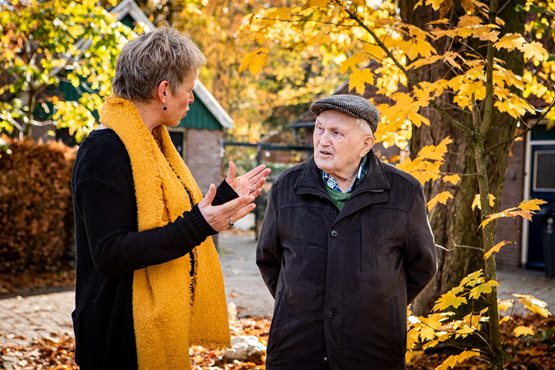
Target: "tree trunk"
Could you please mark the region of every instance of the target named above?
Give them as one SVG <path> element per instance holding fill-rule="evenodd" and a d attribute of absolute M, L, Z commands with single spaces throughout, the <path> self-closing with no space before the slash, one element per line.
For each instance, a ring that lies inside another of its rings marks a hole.
<path fill-rule="evenodd" d="M 445 136 L 450 136 L 453 141 L 449 148 L 445 164 L 441 169 L 446 172 L 462 174 L 462 181 L 456 186 L 446 186 L 455 198 L 444 206 L 439 204 L 431 211 L 429 216 L 436 242 L 440 246 L 449 250 L 438 248 L 438 272 L 433 280 L 414 302 L 413 309 L 418 314 L 426 314 L 439 296 L 458 284 L 462 278 L 472 272 L 484 267 L 482 234 L 477 228 L 481 221 L 479 212 L 470 208 L 475 195 L 479 192 L 476 172 L 476 165 L 472 142 L 458 129 L 453 129 L 437 111 L 430 108 L 422 113 L 430 119 L 431 126 L 413 127 L 413 138 L 411 144 L 411 152 L 414 157 L 423 146 L 432 144 L 437 145 Z M 499 199 L 504 181 L 510 146 L 510 138 L 514 135 L 516 128 L 515 120 L 507 116 L 495 113 L 494 123 L 485 134 L 485 145 L 486 149 L 498 143 L 507 142 L 507 144 L 496 148 L 485 156 L 485 165 L 488 170 L 490 192 Z M 400 0 L 399 4 L 401 17 L 403 21 L 426 29 L 426 24 L 439 17 L 430 7 L 420 7 L 414 10 L 415 0 Z M 508 5 L 499 16 L 506 21 L 506 25 L 501 32 L 523 32 L 524 24 L 522 14 L 515 11 L 516 6 L 524 1 L 519 0 Z M 450 79 L 450 72 L 444 65 L 424 72 L 418 71 L 412 72 L 417 81 L 434 81 L 440 78 Z M 511 55 L 499 54 L 495 56 L 507 61 L 510 68 L 517 74 L 522 74 L 522 59 Z M 428 198 L 444 189 L 444 184 L 434 183 L 425 185 L 425 192 Z M 472 118 L 470 114 L 460 113 L 455 117 L 471 128 Z M 440 54 L 446 47 L 444 38 L 433 44 Z M 454 8 L 453 13 L 448 15 L 456 23 L 456 19 L 463 14 L 462 10 Z M 442 106 L 447 107 L 445 98 L 436 102 Z"/>

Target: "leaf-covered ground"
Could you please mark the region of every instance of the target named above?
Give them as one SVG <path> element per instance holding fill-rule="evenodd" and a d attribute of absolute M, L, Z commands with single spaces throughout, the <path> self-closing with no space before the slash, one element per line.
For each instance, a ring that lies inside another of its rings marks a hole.
<path fill-rule="evenodd" d="M 516 370 L 546 370 L 555 368 L 555 318 L 526 318 L 517 318 L 518 325 L 534 326 L 537 330 L 537 335 L 517 339 L 511 335 L 503 336 L 508 356 L 505 369 Z M 74 339 L 68 336 L 58 337 L 53 335 L 49 338 L 43 338 L 35 340 L 32 345 L 23 347 L 13 346 L 0 349 L 1 356 L 21 369 L 78 369 L 73 360 L 74 346 Z M 240 361 L 224 360 L 224 351 L 213 351 L 200 347 L 193 347 L 190 352 L 193 369 L 226 369 L 230 370 L 251 369 L 264 369 L 265 355 L 261 355 L 244 362 Z M 270 323 L 269 319 L 259 318 L 245 318 L 232 322 L 232 336 L 249 335 L 257 336 L 262 343 L 266 345 Z M 417 358 L 407 368 L 413 370 L 433 369 L 452 353 L 447 350 L 440 352 L 427 353 Z M 456 368 L 462 369 L 488 369 L 489 365 L 482 358 L 474 358 Z M 510 333 L 514 324 L 505 331 Z M 0 360 L 0 368 L 2 368 L 2 360 Z"/>

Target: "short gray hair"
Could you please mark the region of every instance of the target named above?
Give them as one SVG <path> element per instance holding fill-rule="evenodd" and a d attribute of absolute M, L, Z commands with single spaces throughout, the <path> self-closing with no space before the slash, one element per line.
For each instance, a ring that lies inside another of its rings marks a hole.
<path fill-rule="evenodd" d="M 368 122 L 362 119 L 357 117 L 352 117 L 356 119 L 356 122 L 360 129 L 365 133 L 371 136 L 373 136 L 373 132 Z"/>
<path fill-rule="evenodd" d="M 117 59 L 115 76 L 113 82 L 112 91 L 114 95 L 131 100 L 146 101 L 154 98 L 155 90 L 159 83 L 165 80 L 169 82 L 171 90 L 174 94 L 177 88 L 191 72 L 198 70 L 206 62 L 206 58 L 192 40 L 175 29 L 168 27 L 160 27 L 153 31 L 142 35 L 126 44 Z"/>

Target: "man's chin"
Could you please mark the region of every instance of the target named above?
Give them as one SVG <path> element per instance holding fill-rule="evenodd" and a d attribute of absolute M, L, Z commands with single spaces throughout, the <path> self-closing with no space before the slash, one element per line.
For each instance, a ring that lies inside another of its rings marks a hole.
<path fill-rule="evenodd" d="M 317 167 L 321 170 L 329 173 L 331 168 L 331 167 L 327 161 L 320 159 L 315 158 L 315 163 Z"/>

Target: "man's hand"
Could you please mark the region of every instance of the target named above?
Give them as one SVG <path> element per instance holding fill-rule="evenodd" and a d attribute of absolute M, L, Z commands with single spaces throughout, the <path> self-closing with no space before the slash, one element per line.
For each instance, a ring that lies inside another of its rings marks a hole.
<path fill-rule="evenodd" d="M 241 176 L 236 177 L 236 167 L 233 161 L 229 161 L 229 172 L 226 181 L 240 197 L 247 195 L 253 195 L 256 197 L 260 194 L 267 177 L 272 171 L 263 164 L 260 165 Z"/>
<path fill-rule="evenodd" d="M 232 226 L 234 222 L 242 218 L 252 211 L 256 207 L 254 203 L 256 195 L 254 194 L 249 194 L 243 195 L 226 203 L 216 206 L 211 205 L 216 193 L 216 188 L 214 184 L 211 184 L 207 193 L 198 205 L 200 211 L 207 222 L 215 231 L 219 232 Z"/>

